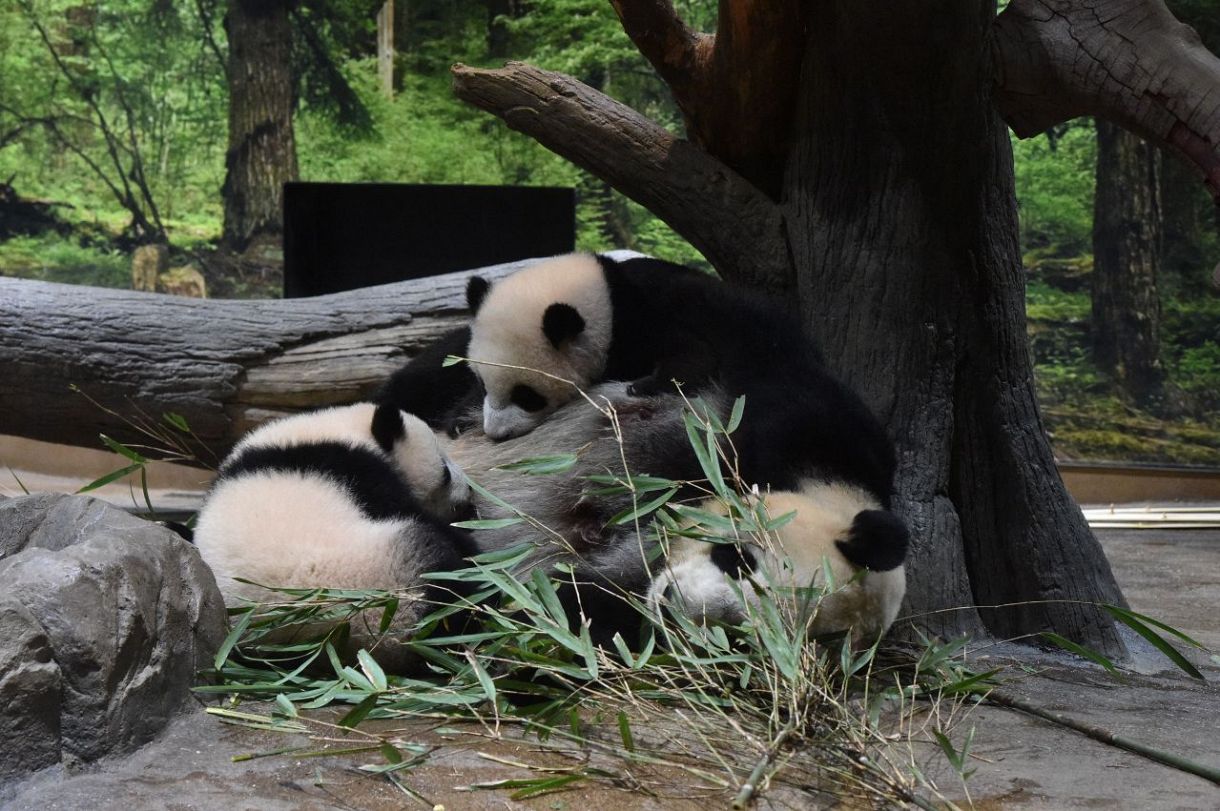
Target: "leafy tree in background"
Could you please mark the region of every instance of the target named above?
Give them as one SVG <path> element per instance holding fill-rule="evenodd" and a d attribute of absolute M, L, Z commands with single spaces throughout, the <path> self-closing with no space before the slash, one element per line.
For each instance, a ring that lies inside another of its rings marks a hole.
<path fill-rule="evenodd" d="M 51 0 L 23 0 L 0 11 L 0 76 L 0 133 L 21 131 L 21 139 L 6 139 L 12 151 L 0 160 L 0 171 L 8 171 L 18 183 L 43 179 L 49 173 L 63 170 L 68 160 L 81 168 L 79 185 L 68 196 L 93 204 L 99 192 L 116 201 L 129 219 L 122 232 L 134 243 L 165 240 L 164 216 L 175 212 L 165 201 L 178 196 L 180 183 L 197 168 L 194 149 L 210 137 L 218 105 L 198 41 L 199 20 L 167 3 L 121 2 L 95 5 Z M 39 152 L 50 153 L 50 162 L 33 157 Z"/>

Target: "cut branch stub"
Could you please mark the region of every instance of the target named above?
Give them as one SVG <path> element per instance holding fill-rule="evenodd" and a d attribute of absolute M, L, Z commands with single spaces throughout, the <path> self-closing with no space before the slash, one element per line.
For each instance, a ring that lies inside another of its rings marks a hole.
<path fill-rule="evenodd" d="M 455 94 L 465 102 L 503 118 L 509 127 L 529 135 L 556 153 L 602 179 L 655 213 L 695 246 L 725 277 L 780 295 L 788 295 L 792 281 L 791 263 L 784 247 L 782 216 L 774 202 L 754 185 L 692 143 L 682 140 L 636 111 L 570 77 L 511 61 L 503 69 L 487 70 L 455 65 L 452 70 Z"/>
<path fill-rule="evenodd" d="M 996 21 L 991 49 L 996 70 L 995 101 L 1003 117 L 1020 138 L 1035 135 L 1053 125 L 1083 115 L 1095 115 L 1111 121 L 1183 156 L 1199 171 L 1212 194 L 1220 203 L 1220 60 L 1203 46 L 1194 30 L 1176 20 L 1160 0 L 1014 0 Z"/>

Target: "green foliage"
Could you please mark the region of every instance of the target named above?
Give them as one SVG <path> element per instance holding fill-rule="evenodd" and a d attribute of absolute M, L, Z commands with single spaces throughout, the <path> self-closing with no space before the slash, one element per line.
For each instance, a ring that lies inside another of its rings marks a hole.
<path fill-rule="evenodd" d="M 1034 252 L 1044 256 L 1075 256 L 1091 252 L 1093 194 L 1096 157 L 1096 139 L 1091 119 L 1077 119 L 1057 129 L 1054 133 L 1025 140 L 1013 139 L 1013 146 L 1023 254 Z"/>

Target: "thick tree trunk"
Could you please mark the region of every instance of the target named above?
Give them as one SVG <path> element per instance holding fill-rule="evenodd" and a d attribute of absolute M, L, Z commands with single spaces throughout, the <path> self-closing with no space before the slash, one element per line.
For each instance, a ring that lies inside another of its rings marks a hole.
<path fill-rule="evenodd" d="M 681 141 L 651 136 L 649 121 L 569 79 L 515 64 L 501 71 L 455 70 L 455 91 L 642 202 L 702 249 L 723 276 L 788 294 L 824 347 L 833 367 L 860 390 L 891 428 L 900 448 L 899 503 L 914 532 L 907 605 L 916 622 L 941 635 L 990 631 L 1000 637 L 1023 637 L 1051 630 L 1113 654 L 1124 648 L 1098 601 L 1123 601 L 1104 556 L 1058 475 L 1037 407 L 1026 337 L 1011 154 L 1005 127 L 993 111 L 988 37 L 994 9 L 989 0 L 959 0 L 928 6 L 833 1 L 802 7 L 809 41 L 792 62 L 800 66 L 796 111 L 782 140 L 791 144 L 778 205 L 750 196 L 745 178 Z M 662 0 L 616 0 L 625 26 L 647 56 L 684 83 L 699 63 L 682 59 L 713 45 L 673 22 L 673 7 Z M 738 207 L 724 194 L 691 195 L 710 186 L 713 179 L 751 207 Z M 751 252 L 724 241 L 748 233 Z M 700 100 L 685 83 L 686 111 Z M 748 41 L 749 25 L 734 28 L 738 43 Z M 704 100 L 715 108 L 722 100 L 713 94 Z M 747 4 L 721 4 L 728 13 Z"/>
<path fill-rule="evenodd" d="M 1161 152 L 1138 137 L 1104 120 L 1097 120 L 1097 163 L 1093 234 L 1094 268 L 1092 276 L 1092 347 L 1095 362 L 1124 395 L 1142 407 L 1158 408 L 1163 400 L 1165 373 L 1161 363 L 1159 335 L 1160 307 L 1157 285 L 1162 219 L 1160 199 Z"/>
<path fill-rule="evenodd" d="M 814 17 L 784 204 L 803 314 L 836 370 L 863 392 L 891 428 L 900 448 L 899 501 L 914 531 L 909 607 L 916 616 L 957 606 L 960 611 L 934 615 L 928 624 L 943 634 L 978 632 L 977 620 L 1004 639 L 1051 628 L 1111 651 L 1121 645 L 1100 609 L 1073 601 L 1122 600 L 1104 556 L 1059 477 L 1039 416 L 1026 337 L 1011 153 L 1005 128 L 991 109 L 986 45 L 989 3 L 965 0 L 928 7 L 842 1 L 819 5 Z"/>
<path fill-rule="evenodd" d="M 289 18 L 289 3 L 285 0 L 230 0 L 225 23 L 228 36 L 229 131 L 225 181 L 221 191 L 224 199 L 223 243 L 232 250 L 244 250 L 254 238 L 264 235 L 275 236 L 282 232 L 282 184 L 296 179 L 298 171 L 293 126 L 294 91 L 291 54 L 292 34 Z"/>
<path fill-rule="evenodd" d="M 165 411 L 180 414 L 215 457 L 220 458 L 245 431 L 268 418 L 308 408 L 352 402 L 366 396 L 422 345 L 468 320 L 464 292 L 468 271 L 313 298 L 253 301 L 207 300 L 0 278 L 0 433 L 97 448 L 99 432 L 132 444 L 145 441 L 126 420 L 143 414 L 158 422 Z M 474 271 L 493 280 L 528 265 L 529 260 Z"/>

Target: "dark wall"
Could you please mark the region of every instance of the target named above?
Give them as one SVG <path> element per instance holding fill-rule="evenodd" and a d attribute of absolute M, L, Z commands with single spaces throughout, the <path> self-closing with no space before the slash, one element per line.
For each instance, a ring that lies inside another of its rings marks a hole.
<path fill-rule="evenodd" d="M 571 252 L 575 244 L 574 190 L 566 188 L 315 183 L 287 183 L 284 195 L 284 297 L 317 295 L 523 259 Z"/>

